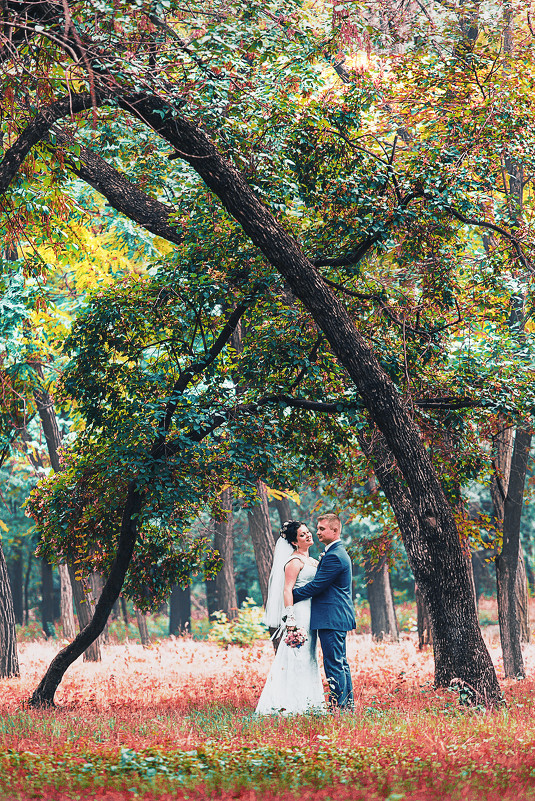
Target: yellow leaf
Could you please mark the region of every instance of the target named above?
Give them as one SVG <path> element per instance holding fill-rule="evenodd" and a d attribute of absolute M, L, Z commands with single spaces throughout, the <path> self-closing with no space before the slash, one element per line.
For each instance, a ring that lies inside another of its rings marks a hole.
<path fill-rule="evenodd" d="M 6 532 L 10 529 L 9 528 L 0 518 L 0 528 L 5 532 Z"/>
<path fill-rule="evenodd" d="M 268 498 L 272 498 L 276 500 L 280 500 L 285 497 L 290 498 L 293 502 L 300 506 L 300 498 L 299 494 L 293 491 L 289 490 L 276 490 L 266 486 Z"/>

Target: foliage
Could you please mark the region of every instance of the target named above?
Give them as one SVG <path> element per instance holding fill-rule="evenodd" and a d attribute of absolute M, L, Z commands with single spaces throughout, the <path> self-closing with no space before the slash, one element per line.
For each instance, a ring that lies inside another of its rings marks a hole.
<path fill-rule="evenodd" d="M 215 622 L 210 627 L 208 639 L 226 648 L 230 645 L 249 646 L 258 640 L 266 638 L 266 629 L 262 622 L 263 614 L 263 609 L 255 605 L 254 599 L 247 598 L 237 612 L 236 617 L 229 620 L 224 612 L 218 611 L 214 613 Z"/>

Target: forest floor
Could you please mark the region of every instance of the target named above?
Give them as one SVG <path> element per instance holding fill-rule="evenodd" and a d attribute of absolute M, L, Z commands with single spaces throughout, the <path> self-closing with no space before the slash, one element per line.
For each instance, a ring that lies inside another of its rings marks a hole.
<path fill-rule="evenodd" d="M 26 702 L 60 644 L 41 641 L 20 644 L 21 679 L 0 680 L 0 800 L 7 801 L 34 799 L 107 799 L 209 799 L 333 801 L 387 799 L 391 801 L 535 799 L 535 644 L 523 646 L 528 678 L 523 682 L 504 681 L 498 638 L 486 636 L 508 704 L 493 713 L 461 707 L 456 693 L 434 690 L 432 650 L 418 651 L 414 634 L 407 633 L 399 643 L 373 643 L 368 635 L 349 635 L 348 650 L 355 686 L 356 712 L 322 717 L 256 718 L 253 711 L 273 657 L 271 644 L 265 640 L 246 648 L 233 646 L 225 650 L 212 643 L 185 638 L 160 640 L 147 650 L 132 642 L 105 648 L 102 663 L 74 663 L 57 692 L 55 710 L 28 710 Z"/>

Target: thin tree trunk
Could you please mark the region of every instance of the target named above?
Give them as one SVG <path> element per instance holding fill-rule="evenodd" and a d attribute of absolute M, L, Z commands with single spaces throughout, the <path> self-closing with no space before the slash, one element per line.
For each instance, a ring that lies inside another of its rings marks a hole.
<path fill-rule="evenodd" d="M 433 641 L 430 616 L 424 598 L 417 585 L 415 583 L 415 594 L 417 618 L 418 646 L 421 651 L 426 645 L 432 645 Z"/>
<path fill-rule="evenodd" d="M 267 599 L 268 583 L 276 540 L 273 533 L 269 513 L 267 494 L 265 484 L 259 479 L 256 483 L 257 493 L 257 503 L 247 511 L 248 516 L 249 528 L 254 550 L 263 602 L 265 604 Z"/>
<path fill-rule="evenodd" d="M 61 619 L 63 634 L 65 640 L 72 641 L 76 635 L 73 605 L 73 592 L 68 568 L 65 563 L 60 563 L 58 566 L 60 578 L 61 596 Z"/>
<path fill-rule="evenodd" d="M 144 648 L 150 645 L 150 638 L 148 630 L 147 619 L 145 614 L 140 610 L 135 608 L 137 623 L 140 636 L 141 643 Z"/>
<path fill-rule="evenodd" d="M 207 611 L 209 620 L 212 619 L 215 612 L 218 611 L 217 604 L 217 600 L 215 583 L 215 579 L 207 579 L 205 582 L 205 586 L 207 605 Z"/>
<path fill-rule="evenodd" d="M 20 673 L 17 653 L 15 620 L 12 595 L 3 549 L 0 542 L 0 678 L 18 677 Z"/>
<path fill-rule="evenodd" d="M 101 595 L 104 584 L 104 580 L 102 575 L 95 571 L 90 575 L 90 583 L 93 595 L 94 601 L 97 602 Z M 99 638 L 102 646 L 109 645 L 109 620 L 108 620 Z"/>
<path fill-rule="evenodd" d="M 516 598 L 516 578 L 519 555 L 520 527 L 525 480 L 531 442 L 531 433 L 527 430 L 518 427 L 516 432 L 507 492 L 504 504 L 503 533 L 503 543 L 501 552 L 496 558 L 497 585 L 498 591 L 498 610 L 505 677 L 512 678 L 526 678 L 520 641 L 520 629 Z"/>
<path fill-rule="evenodd" d="M 11 587 L 15 620 L 19 625 L 23 625 L 24 615 L 23 577 L 23 568 L 22 551 L 19 544 L 14 550 L 14 557 L 8 566 L 8 571 Z"/>
<path fill-rule="evenodd" d="M 291 520 L 291 512 L 289 498 L 286 496 L 274 499 L 274 504 L 276 508 L 279 515 L 280 521 L 282 526 L 285 521 Z"/>
<path fill-rule="evenodd" d="M 43 559 L 40 560 L 41 568 L 41 619 L 43 632 L 47 638 L 55 635 L 54 619 L 53 576 L 53 570 L 51 565 Z"/>
<path fill-rule="evenodd" d="M 95 609 L 94 615 L 89 623 L 68 646 L 58 653 L 49 666 L 43 678 L 34 692 L 29 702 L 31 707 L 53 706 L 55 693 L 68 667 L 94 642 L 104 627 L 114 603 L 118 599 L 132 555 L 137 535 L 137 525 L 144 495 L 136 489 L 132 480 L 129 485 L 121 526 L 119 541 L 116 556 L 110 570 L 109 576 Z"/>
<path fill-rule="evenodd" d="M 223 562 L 220 570 L 215 577 L 214 582 L 215 597 L 214 601 L 217 611 L 223 611 L 230 620 L 237 616 L 237 600 L 234 573 L 234 552 L 233 529 L 232 496 L 231 488 L 226 488 L 220 498 L 222 510 L 226 510 L 223 519 L 214 524 L 214 548 L 218 550 Z"/>
<path fill-rule="evenodd" d="M 103 630 L 111 611 L 121 592 L 127 571 L 131 562 L 137 538 L 140 515 L 145 499 L 144 491 L 138 489 L 134 479 L 129 482 L 121 523 L 119 539 L 115 558 L 91 620 L 72 642 L 55 656 L 29 702 L 31 707 L 53 706 L 55 693 L 67 669 L 95 640 Z M 230 314 L 221 331 L 201 365 L 195 365 L 189 370 L 183 371 L 173 388 L 163 416 L 163 427 L 159 428 L 149 455 L 152 466 L 156 465 L 163 456 L 167 435 L 177 403 L 177 396 L 186 389 L 193 377 L 201 373 L 215 361 L 228 341 L 237 323 L 246 310 L 246 306 L 240 305 Z M 198 442 L 213 429 L 209 428 L 206 432 L 195 432 L 191 434 L 191 439 Z"/>
<path fill-rule="evenodd" d="M 81 632 L 87 628 L 94 614 L 94 607 L 92 594 L 89 587 L 84 586 L 84 582 L 76 579 L 73 568 L 69 565 L 68 569 L 70 574 L 73 592 L 73 596 L 77 613 L 80 631 Z M 96 662 L 101 661 L 101 654 L 100 643 L 97 637 L 88 647 L 84 653 L 83 660 L 90 662 Z"/>
<path fill-rule="evenodd" d="M 529 596 L 525 563 L 522 548 L 519 546 L 519 557 L 518 561 L 515 588 L 516 606 L 519 620 L 520 638 L 521 642 L 529 643 L 531 639 L 529 609 Z"/>
<path fill-rule="evenodd" d="M 48 392 L 43 387 L 39 387 L 33 392 L 47 446 L 50 463 L 55 472 L 59 472 L 62 468 L 59 453 L 61 446 L 61 437 L 53 400 Z M 81 630 L 88 621 L 86 610 L 94 608 L 90 597 L 84 598 L 84 594 L 88 589 L 84 583 L 78 582 L 73 571 L 69 565 L 69 573 L 72 585 L 72 589 Z M 96 643 L 87 656 L 84 656 L 84 661 L 100 661 L 100 644 Z M 40 379 L 44 379 L 42 367 L 37 361 L 33 366 Z"/>
<path fill-rule="evenodd" d="M 191 632 L 191 585 L 184 588 L 177 584 L 172 587 L 169 604 L 169 634 L 175 636 Z"/>
<path fill-rule="evenodd" d="M 128 634 L 129 619 L 128 610 L 127 606 L 126 601 L 123 595 L 120 596 L 120 601 L 121 609 L 125 626 Z"/>
<path fill-rule="evenodd" d="M 30 549 L 24 583 L 24 609 L 25 618 L 24 620 L 26 626 L 29 621 L 29 585 L 30 581 L 33 558 L 33 553 Z"/>
<path fill-rule="evenodd" d="M 366 580 L 366 587 L 371 619 L 371 631 L 373 639 L 378 640 L 387 639 L 393 641 L 398 641 L 399 633 L 389 575 L 387 555 L 382 555 L 376 563 L 369 557 L 365 558 L 364 565 Z"/>

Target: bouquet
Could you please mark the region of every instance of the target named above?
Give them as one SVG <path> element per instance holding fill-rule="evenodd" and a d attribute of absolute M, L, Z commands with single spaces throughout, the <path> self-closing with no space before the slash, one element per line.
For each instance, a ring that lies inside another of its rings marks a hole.
<path fill-rule="evenodd" d="M 292 648 L 300 648 L 307 640 L 307 635 L 305 629 L 299 628 L 294 630 L 288 631 L 284 640 L 287 645 Z"/>

